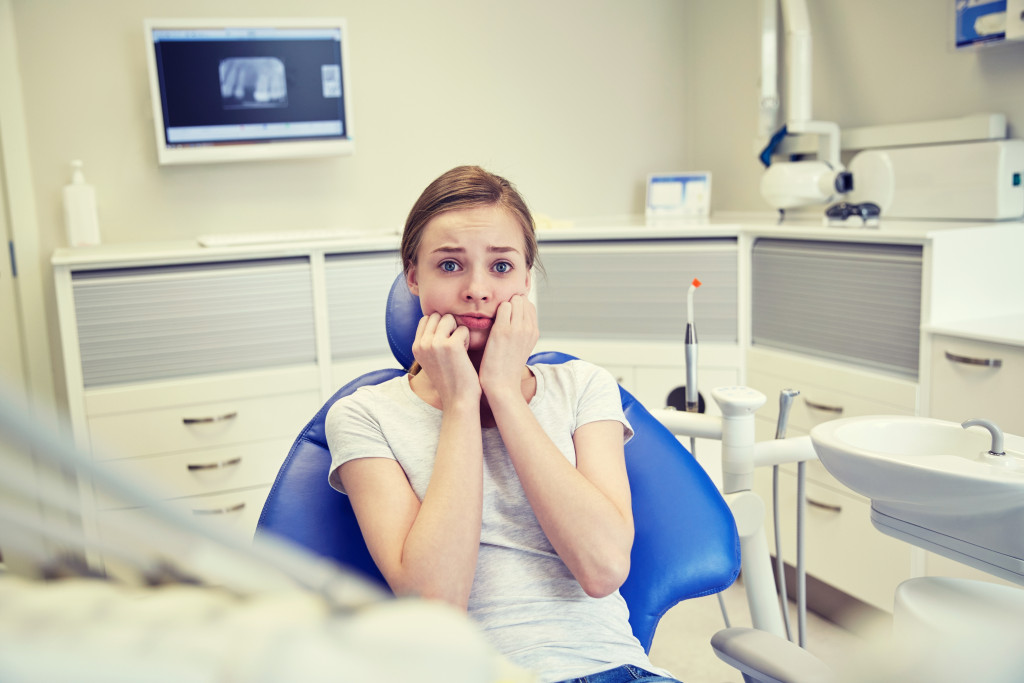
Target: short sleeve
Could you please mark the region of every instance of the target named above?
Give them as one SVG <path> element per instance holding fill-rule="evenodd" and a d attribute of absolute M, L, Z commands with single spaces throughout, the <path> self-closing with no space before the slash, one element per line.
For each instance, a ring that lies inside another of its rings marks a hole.
<path fill-rule="evenodd" d="M 580 363 L 576 369 L 579 392 L 576 416 L 576 428 L 590 422 L 609 420 L 619 421 L 623 426 L 623 443 L 629 442 L 635 432 L 624 415 L 619 387 L 613 376 L 605 369 L 589 363 Z"/>
<path fill-rule="evenodd" d="M 361 388 L 354 393 L 341 398 L 329 409 L 325 422 L 325 433 L 331 456 L 328 482 L 336 490 L 346 494 L 338 472 L 339 467 L 350 460 L 372 457 L 396 459 L 383 433 L 380 422 L 376 417 L 374 394 L 366 388 Z"/>

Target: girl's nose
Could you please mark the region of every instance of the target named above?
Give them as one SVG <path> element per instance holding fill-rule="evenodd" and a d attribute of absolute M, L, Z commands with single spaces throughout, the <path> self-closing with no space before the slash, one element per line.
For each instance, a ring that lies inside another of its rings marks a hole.
<path fill-rule="evenodd" d="M 465 301 L 487 301 L 489 298 L 489 290 L 486 275 L 474 271 L 468 280 L 466 289 L 464 295 Z"/>

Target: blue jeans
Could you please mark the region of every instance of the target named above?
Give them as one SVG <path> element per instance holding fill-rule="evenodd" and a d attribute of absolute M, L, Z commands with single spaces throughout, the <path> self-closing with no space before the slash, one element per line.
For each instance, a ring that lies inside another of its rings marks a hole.
<path fill-rule="evenodd" d="M 664 677 L 632 665 L 624 665 L 616 668 L 561 682 L 562 683 L 660 683 L 681 683 L 675 679 Z"/>

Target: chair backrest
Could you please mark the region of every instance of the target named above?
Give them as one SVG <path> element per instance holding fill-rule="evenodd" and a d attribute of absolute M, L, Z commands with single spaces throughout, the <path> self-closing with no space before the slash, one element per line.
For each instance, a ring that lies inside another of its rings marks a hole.
<path fill-rule="evenodd" d="M 710 477 L 683 445 L 630 394 L 620 387 L 624 412 L 636 433 L 625 449 L 635 525 L 630 574 L 620 590 L 629 607 L 631 629 L 648 652 L 656 626 L 666 611 L 682 600 L 712 594 L 727 588 L 738 576 L 740 565 L 739 541 L 733 516 Z M 339 389 L 300 432 L 279 472 L 259 519 L 255 535 L 276 534 L 357 570 L 385 584 L 364 543 L 347 496 L 335 492 L 326 481 L 331 460 L 325 436 L 324 418 L 335 401 L 362 386 L 376 384 L 405 373 L 402 369 L 388 369 L 365 374 Z M 411 347 L 420 313 L 419 300 L 410 293 L 402 276 L 397 277 L 389 296 L 387 319 L 388 340 L 394 354 L 405 369 L 412 365 Z M 556 352 L 542 352 L 530 357 L 530 364 L 566 362 L 574 357 Z"/>

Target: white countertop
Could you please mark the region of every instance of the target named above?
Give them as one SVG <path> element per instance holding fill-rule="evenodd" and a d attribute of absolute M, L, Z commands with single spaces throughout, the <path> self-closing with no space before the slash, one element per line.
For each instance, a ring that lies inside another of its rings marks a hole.
<path fill-rule="evenodd" d="M 1024 228 L 1023 222 L 978 222 L 883 220 L 877 227 L 825 226 L 820 218 L 791 217 L 781 224 L 774 214 L 718 214 L 709 219 L 645 221 L 644 216 L 599 217 L 567 221 L 538 218 L 538 241 L 545 242 L 621 241 L 625 240 L 753 238 L 762 237 L 835 241 L 908 244 L 943 244 L 943 259 L 959 259 L 965 244 L 1021 244 Z M 128 243 L 57 249 L 50 260 L 55 267 L 81 270 L 274 258 L 307 257 L 311 254 L 347 254 L 397 251 L 401 239 L 397 233 L 381 231 L 356 234 L 352 237 L 316 242 L 281 242 L 235 246 L 202 247 L 196 240 Z M 1024 267 L 1015 253 L 997 253 L 990 256 L 1001 260 L 1002 269 L 1015 271 L 1001 286 L 1009 296 L 999 305 L 1010 309 L 1006 316 L 952 319 L 924 326 L 924 331 L 999 343 L 1024 346 L 1024 304 L 1016 305 L 1021 298 L 1012 290 L 1023 289 L 1017 267 Z M 983 316 L 986 311 L 977 309 L 970 294 L 970 282 L 951 283 L 944 295 L 969 299 L 955 310 Z M 975 264 L 975 270 L 996 271 L 987 267 L 990 254 L 984 254 L 985 264 Z"/>
<path fill-rule="evenodd" d="M 1024 313 L 1014 315 L 991 317 L 928 325 L 922 326 L 926 332 L 959 337 L 981 341 L 1018 346 L 1024 346 Z"/>
<path fill-rule="evenodd" d="M 742 234 L 754 236 L 837 241 L 922 244 L 942 233 L 969 230 L 1002 229 L 1006 226 L 1013 225 L 1024 231 L 1024 223 L 915 220 L 884 220 L 874 226 L 865 226 L 854 220 L 840 226 L 826 226 L 822 219 L 804 216 L 790 217 L 780 224 L 776 215 L 761 213 L 721 213 L 707 219 L 661 219 L 651 222 L 640 216 L 601 217 L 553 221 L 538 220 L 538 237 L 540 241 L 576 241 L 593 240 L 711 238 L 734 237 Z"/>
<path fill-rule="evenodd" d="M 602 217 L 552 221 L 539 216 L 537 235 L 540 242 L 621 240 L 630 239 L 707 239 L 736 237 L 741 236 L 861 242 L 922 244 L 945 232 L 1024 229 L 1022 223 L 884 220 L 877 226 L 867 227 L 852 223 L 846 226 L 825 226 L 820 218 L 790 217 L 780 224 L 776 215 L 762 213 L 722 213 L 706 219 L 646 221 L 644 216 Z M 239 246 L 204 247 L 194 240 L 125 243 L 55 250 L 51 260 L 54 266 L 72 265 L 84 268 L 114 267 L 128 260 L 135 265 L 189 261 L 212 261 L 272 257 L 300 256 L 315 251 L 327 253 L 359 253 L 396 250 L 400 244 L 398 232 L 367 232 L 348 238 L 315 242 L 280 242 Z"/>

